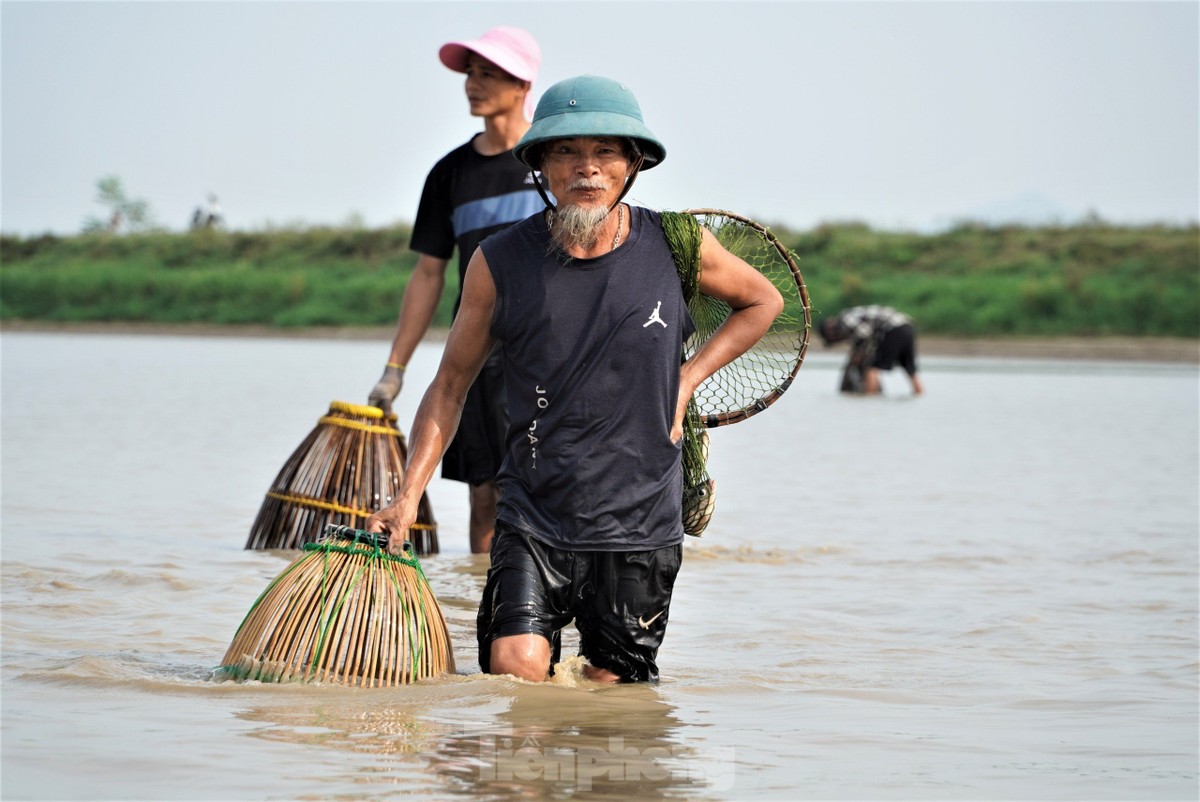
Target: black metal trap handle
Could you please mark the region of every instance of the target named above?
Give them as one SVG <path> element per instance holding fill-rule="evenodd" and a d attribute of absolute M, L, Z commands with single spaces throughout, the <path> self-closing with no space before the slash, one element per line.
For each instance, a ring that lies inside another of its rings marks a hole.
<path fill-rule="evenodd" d="M 345 525 L 327 524 L 325 528 L 325 537 L 348 540 L 386 551 L 388 543 L 388 535 L 381 533 L 373 533 Z M 405 541 L 402 546 L 403 550 L 413 554 L 413 548 L 411 542 Z"/>

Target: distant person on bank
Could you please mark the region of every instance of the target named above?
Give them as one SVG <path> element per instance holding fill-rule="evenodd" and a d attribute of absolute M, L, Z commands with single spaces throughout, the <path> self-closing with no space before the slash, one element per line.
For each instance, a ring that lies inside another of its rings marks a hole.
<path fill-rule="evenodd" d="M 914 396 L 922 394 L 923 387 L 918 374 L 916 359 L 915 330 L 910 318 L 891 307 L 877 305 L 851 307 L 821 321 L 819 332 L 826 346 L 846 341 L 850 342 L 850 353 L 844 370 L 841 391 L 854 394 L 876 395 L 882 393 L 879 371 L 889 371 L 898 363 L 908 375 Z"/>

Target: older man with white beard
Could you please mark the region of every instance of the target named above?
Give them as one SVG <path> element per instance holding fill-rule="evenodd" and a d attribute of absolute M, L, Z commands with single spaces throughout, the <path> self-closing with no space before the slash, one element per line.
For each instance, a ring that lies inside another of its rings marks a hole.
<path fill-rule="evenodd" d="M 412 427 L 410 464 L 396 501 L 367 521 L 368 530 L 389 533 L 389 547 L 397 551 L 417 513 L 417 504 L 457 424 L 466 390 L 495 343 L 501 348 L 509 408 L 507 451 L 498 479 L 501 493 L 490 567 L 476 624 L 481 670 L 541 682 L 554 670 L 560 630 L 574 619 L 588 678 L 603 682 L 658 680 L 657 653 L 667 625 L 672 590 L 682 554 L 680 442 L 687 402 L 701 381 L 755 344 L 782 309 L 782 298 L 766 279 L 703 231 L 700 252 L 700 292 L 726 302 L 733 310 L 724 325 L 682 366 L 682 344 L 694 329 L 684 301 L 676 268 L 656 211 L 621 203 L 639 172 L 662 163 L 666 149 L 644 124 L 639 105 L 627 87 L 606 78 L 582 76 L 549 87 L 513 155 L 542 175 L 547 209 L 485 240 L 469 261 L 461 306 L 436 375 L 422 401 Z"/>

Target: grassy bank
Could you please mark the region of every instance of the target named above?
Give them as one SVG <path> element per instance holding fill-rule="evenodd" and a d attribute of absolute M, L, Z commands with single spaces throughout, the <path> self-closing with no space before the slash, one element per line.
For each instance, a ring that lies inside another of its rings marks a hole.
<path fill-rule="evenodd" d="M 924 333 L 956 337 L 1040 336 L 1148 336 L 1196 338 L 1200 333 L 1200 229 L 1089 225 L 1065 228 L 989 228 L 965 226 L 937 235 L 875 231 L 860 225 L 830 225 L 803 232 L 775 231 L 798 254 L 817 317 L 857 303 L 887 303 L 913 315 Z M 340 325 L 375 326 L 391 324 L 415 260 L 408 248 L 407 227 L 369 230 L 313 229 L 300 231 L 164 233 L 122 236 L 0 237 L 0 318 L 8 321 L 254 324 L 285 328 Z M 448 325 L 455 281 L 452 274 L 435 325 Z"/>
<path fill-rule="evenodd" d="M 207 230 L 194 233 L 23 239 L 7 237 L 0 240 L 0 318 L 62 322 L 116 322 L 258 324 L 281 327 L 348 325 L 377 325 L 394 321 L 402 294 L 416 258 L 408 249 L 408 229 L 312 230 L 246 233 Z M 449 322 L 454 295 L 446 292 L 437 320 Z"/>

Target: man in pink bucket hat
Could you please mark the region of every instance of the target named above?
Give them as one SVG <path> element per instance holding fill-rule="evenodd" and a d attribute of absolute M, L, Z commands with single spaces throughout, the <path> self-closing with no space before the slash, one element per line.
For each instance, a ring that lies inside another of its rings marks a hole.
<path fill-rule="evenodd" d="M 467 73 L 468 56 L 473 53 L 484 58 L 513 77 L 531 85 L 536 79 L 540 64 L 540 49 L 533 37 L 525 30 L 513 27 L 499 26 L 486 32 L 476 40 L 463 42 L 449 42 L 439 49 L 439 58 L 446 67 L 457 72 Z M 523 110 L 524 119 L 530 117 L 533 111 L 532 92 L 527 90 Z"/>
<path fill-rule="evenodd" d="M 459 288 L 463 286 L 467 261 L 484 238 L 539 211 L 543 206 L 530 168 L 513 157 L 512 149 L 530 127 L 531 90 L 540 65 L 541 51 L 531 34 L 518 28 L 502 26 L 487 31 L 475 40 L 450 42 L 440 47 L 439 58 L 447 68 L 466 75 L 465 90 L 471 115 L 483 118 L 484 130 L 440 160 L 427 175 L 409 245 L 419 256 L 401 304 L 395 333 L 385 371 L 369 395 L 368 403 L 389 412 L 402 386 L 405 367 L 429 327 L 445 285 L 445 272 L 455 248 L 458 253 Z M 459 429 L 442 462 L 442 478 L 468 483 L 470 506 L 469 536 L 471 552 L 488 552 L 494 531 L 498 491 L 495 478 L 506 449 L 504 439 L 508 419 L 504 404 L 503 376 L 497 355 L 486 364 L 468 393 Z M 457 314 L 462 289 L 453 306 Z"/>

